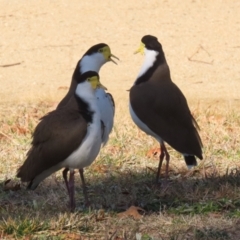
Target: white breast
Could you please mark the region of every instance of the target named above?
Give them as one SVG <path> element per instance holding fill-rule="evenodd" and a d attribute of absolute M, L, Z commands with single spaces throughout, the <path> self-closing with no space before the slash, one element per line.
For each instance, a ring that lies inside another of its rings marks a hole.
<path fill-rule="evenodd" d="M 107 142 L 109 138 L 109 135 L 113 127 L 114 115 L 114 107 L 112 101 L 109 96 L 102 88 L 98 88 L 95 92 L 95 94 L 97 101 L 97 105 L 99 109 L 101 118 L 102 122 L 103 120 L 104 127 L 102 137 L 102 142 L 104 146 Z"/>
<path fill-rule="evenodd" d="M 64 161 L 62 167 L 66 167 L 75 169 L 79 169 L 84 168 L 92 164 L 99 152 L 101 147 L 101 125 L 100 118 L 95 116 L 95 121 L 88 126 L 87 133 L 80 146 Z"/>
<path fill-rule="evenodd" d="M 93 114 L 92 122 L 88 125 L 87 129 L 87 133 L 80 145 L 68 158 L 63 161 L 62 167 L 66 167 L 70 168 L 77 169 L 83 168 L 88 166 L 94 161 L 98 154 L 100 150 L 102 141 L 101 122 L 101 117 L 99 109 L 97 105 L 96 97 L 93 92 L 89 83 L 85 82 L 77 86 L 76 93 L 88 102 L 90 110 Z"/>
<path fill-rule="evenodd" d="M 138 75 L 137 78 L 141 77 L 144 73 L 146 73 L 149 68 L 152 67 L 156 59 L 158 54 L 159 54 L 158 52 L 153 50 L 149 50 L 145 48 L 144 53 L 145 51 L 145 56 L 144 61 L 141 67 Z"/>
<path fill-rule="evenodd" d="M 160 143 L 164 142 L 163 141 L 160 137 L 161 136 L 159 136 L 152 131 L 145 123 L 141 121 L 135 113 L 131 105 L 131 103 L 129 103 L 129 106 L 130 114 L 132 118 L 132 119 L 137 126 L 143 131 L 147 134 L 152 136 Z"/>

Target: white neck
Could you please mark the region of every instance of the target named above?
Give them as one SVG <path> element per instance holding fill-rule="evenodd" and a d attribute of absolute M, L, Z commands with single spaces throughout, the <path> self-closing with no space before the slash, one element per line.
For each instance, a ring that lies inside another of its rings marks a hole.
<path fill-rule="evenodd" d="M 137 77 L 137 79 L 143 75 L 150 67 L 152 67 L 156 59 L 158 54 L 159 54 L 158 52 L 153 50 L 149 50 L 145 48 L 144 50 L 145 56 L 144 61 L 142 65 L 139 73 Z"/>
<path fill-rule="evenodd" d="M 107 62 L 102 53 L 95 53 L 93 54 L 84 56 L 81 60 L 79 64 L 79 66 L 81 73 L 83 73 L 89 71 L 94 71 L 98 73 L 99 72 L 101 67 Z"/>
<path fill-rule="evenodd" d="M 83 100 L 89 104 L 90 111 L 91 110 L 95 112 L 97 111 L 97 103 L 96 98 L 94 92 L 94 90 L 90 84 L 90 83 L 85 81 L 85 82 L 78 84 L 75 92 L 77 96 L 78 96 L 83 99 Z"/>

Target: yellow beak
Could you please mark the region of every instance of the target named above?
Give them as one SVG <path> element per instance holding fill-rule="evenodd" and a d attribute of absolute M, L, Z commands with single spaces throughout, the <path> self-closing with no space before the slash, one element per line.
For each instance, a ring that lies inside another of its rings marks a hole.
<path fill-rule="evenodd" d="M 116 63 L 111 57 L 115 58 L 115 59 L 119 60 L 119 58 L 112 54 L 110 56 L 110 61 L 111 61 L 117 65 L 117 61 Z"/>
<path fill-rule="evenodd" d="M 92 76 L 94 77 L 91 77 L 89 81 L 93 89 L 99 88 L 103 88 L 104 90 L 108 90 L 107 89 L 104 85 L 103 86 L 99 80 L 100 79 L 96 76 Z"/>
<path fill-rule="evenodd" d="M 107 90 L 107 88 L 99 82 L 98 81 L 97 87 L 100 88 L 104 88 L 102 89 Z"/>
<path fill-rule="evenodd" d="M 134 52 L 134 54 L 141 53 L 143 55 L 144 54 L 145 44 L 141 43 L 139 48 Z"/>

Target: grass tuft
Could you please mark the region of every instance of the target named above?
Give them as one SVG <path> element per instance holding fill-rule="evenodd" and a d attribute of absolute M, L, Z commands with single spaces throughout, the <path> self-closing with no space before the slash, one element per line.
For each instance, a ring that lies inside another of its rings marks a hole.
<path fill-rule="evenodd" d="M 15 176 L 17 168 L 22 164 L 30 145 L 32 133 L 41 116 L 54 108 L 48 103 L 34 104 L 3 108 L 0 114 L 0 157 L 0 239 L 116 239 L 137 239 L 141 240 L 160 239 L 166 240 L 173 239 L 239 239 L 240 235 L 239 219 L 240 215 L 240 169 L 239 165 L 240 151 L 240 115 L 236 112 L 209 108 L 203 110 L 200 105 L 194 112 L 202 131 L 200 132 L 204 145 L 204 158 L 195 169 L 188 171 L 181 155 L 168 146 L 171 157 L 170 164 L 169 180 L 164 184 L 154 184 L 158 163 L 158 156 L 147 156 L 148 150 L 158 147 L 157 142 L 136 128 L 125 110 L 117 112 L 115 126 L 108 144 L 101 152 L 96 160 L 85 172 L 86 181 L 91 202 L 91 207 L 85 208 L 80 179 L 76 176 L 76 200 L 77 208 L 75 213 L 69 213 L 68 198 L 61 172 L 58 172 L 42 182 L 35 191 L 26 191 L 25 185 L 21 184 L 21 190 L 15 191 L 11 188 L 7 191 L 3 190 L 6 178 L 17 182 Z M 118 213 L 126 211 L 131 205 L 144 209 L 144 215 L 137 220 L 130 216 L 120 219 Z M 165 168 L 165 164 L 160 175 L 163 179 Z"/>
<path fill-rule="evenodd" d="M 6 220 L 4 218 L 0 225 L 0 231 L 7 235 L 13 235 L 17 237 L 20 237 L 29 235 L 33 235 L 34 233 L 47 230 L 49 227 L 48 223 L 46 222 L 40 222 L 39 220 L 35 219 L 31 219 L 31 216 L 28 217 L 30 218 L 22 218 L 24 219 L 19 218 L 15 219 L 9 218 Z"/>

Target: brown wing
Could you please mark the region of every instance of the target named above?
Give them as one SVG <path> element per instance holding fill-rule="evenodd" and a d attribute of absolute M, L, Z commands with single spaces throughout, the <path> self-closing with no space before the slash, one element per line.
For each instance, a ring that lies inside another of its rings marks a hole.
<path fill-rule="evenodd" d="M 27 155 L 27 158 L 22 166 L 18 170 L 17 177 L 21 178 L 22 181 L 31 181 L 35 177 L 44 171 L 56 165 L 67 158 L 74 150 L 78 148 L 86 134 L 87 130 L 87 124 L 78 111 L 72 109 L 68 109 L 64 107 L 59 109 L 58 109 L 51 112 L 42 118 L 40 122 L 37 126 L 33 134 L 32 146 Z"/>
<path fill-rule="evenodd" d="M 202 145 L 200 137 L 194 125 L 195 121 L 190 112 L 186 99 L 178 87 L 172 82 L 167 81 L 157 84 L 153 84 L 150 82 L 134 86 L 130 89 L 130 99 L 132 108 L 136 114 L 148 127 L 176 150 L 182 153 L 191 154 L 195 155 L 201 159 L 202 157 L 202 151 L 201 149 Z"/>

